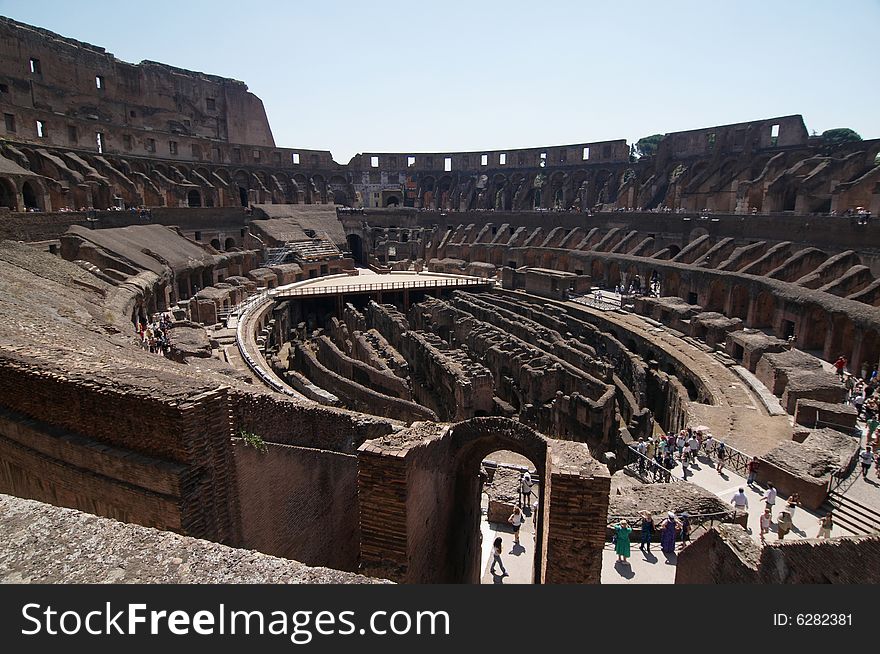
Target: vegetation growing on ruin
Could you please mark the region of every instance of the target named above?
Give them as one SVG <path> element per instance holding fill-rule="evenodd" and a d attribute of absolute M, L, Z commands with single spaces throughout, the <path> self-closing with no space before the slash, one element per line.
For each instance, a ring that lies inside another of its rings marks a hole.
<path fill-rule="evenodd" d="M 268 448 L 263 438 L 253 432 L 249 432 L 240 428 L 239 433 L 240 438 L 244 441 L 246 446 L 250 446 L 262 452 L 267 452 Z"/>

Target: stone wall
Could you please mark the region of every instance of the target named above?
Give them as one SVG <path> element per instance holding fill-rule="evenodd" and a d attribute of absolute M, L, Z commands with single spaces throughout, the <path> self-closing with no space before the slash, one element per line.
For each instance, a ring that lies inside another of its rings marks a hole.
<path fill-rule="evenodd" d="M 355 571 L 358 565 L 359 551 L 358 499 L 357 494 L 357 458 L 352 455 L 267 442 L 265 452 L 248 445 L 241 439 L 234 439 L 234 454 L 239 490 L 239 502 L 245 508 L 241 515 L 242 542 L 246 546 L 264 553 L 296 560 L 309 565 L 325 566 L 340 570 Z"/>
<path fill-rule="evenodd" d="M 229 448 L 229 402 L 227 389 L 192 389 L 174 399 L 170 388 L 150 394 L 149 390 L 94 378 L 87 380 L 28 367 L 7 358 L 0 367 L 0 404 L 16 418 L 8 424 L 4 439 L 4 472 L 0 491 L 63 504 L 70 507 L 223 542 L 238 542 L 235 472 Z M 31 418 L 36 439 L 20 443 L 14 441 L 28 436 L 12 423 Z M 150 476 L 145 463 L 138 467 L 129 462 L 155 460 L 154 466 L 174 472 Z M 64 446 L 74 454 L 71 460 L 57 458 L 69 455 L 56 440 L 76 436 Z M 157 498 L 157 488 L 171 495 Z M 115 487 L 128 483 L 129 493 Z"/>
<path fill-rule="evenodd" d="M 866 565 L 865 561 L 873 561 L 880 551 L 880 537 L 876 534 L 853 537 L 839 537 L 826 540 L 802 539 L 769 543 L 762 548 L 740 526 L 722 524 L 710 530 L 678 554 L 675 584 L 722 584 L 745 583 L 780 584 L 877 584 L 880 580 L 876 566 Z"/>
<path fill-rule="evenodd" d="M 263 584 L 382 583 L 377 580 L 341 571 L 306 566 L 299 562 L 277 558 L 253 551 L 233 548 L 216 543 L 125 523 L 25 499 L 0 495 L 0 578 L 0 583 L 29 584 L 160 583 L 164 584 L 187 583 L 221 584 L 240 583 Z"/>

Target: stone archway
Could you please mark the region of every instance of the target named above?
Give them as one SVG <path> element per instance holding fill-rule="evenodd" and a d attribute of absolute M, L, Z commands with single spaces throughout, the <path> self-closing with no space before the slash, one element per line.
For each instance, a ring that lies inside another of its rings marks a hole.
<path fill-rule="evenodd" d="M 14 184 L 6 178 L 0 178 L 0 207 L 6 207 L 13 211 L 18 210 L 17 201 L 17 193 Z"/>
<path fill-rule="evenodd" d="M 726 315 L 731 318 L 739 318 L 745 321 L 748 317 L 749 297 L 748 289 L 744 286 L 736 283 L 731 290 L 729 302 L 729 307 Z"/>
<path fill-rule="evenodd" d="M 535 583 L 599 583 L 611 478 L 605 466 L 593 460 L 585 443 L 551 439 L 512 419 L 483 416 L 448 426 L 424 423 L 402 431 L 389 438 L 366 441 L 358 450 L 358 491 L 360 518 L 362 572 L 406 583 L 477 583 L 480 574 L 479 511 L 479 465 L 488 454 L 498 450 L 509 450 L 528 458 L 535 466 L 544 488 L 539 506 L 534 572 Z"/>
<path fill-rule="evenodd" d="M 32 182 L 28 180 L 22 184 L 22 196 L 25 209 L 42 209 L 41 194 L 38 187 Z"/>

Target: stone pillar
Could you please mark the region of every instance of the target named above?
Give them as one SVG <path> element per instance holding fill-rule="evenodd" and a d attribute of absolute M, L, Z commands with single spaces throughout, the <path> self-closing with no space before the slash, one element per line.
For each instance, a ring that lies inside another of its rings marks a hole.
<path fill-rule="evenodd" d="M 361 539 L 360 549 L 361 555 L 360 572 L 367 575 L 389 579 L 398 582 L 404 582 L 408 571 L 407 558 L 407 529 L 406 510 L 407 482 L 405 450 L 398 456 L 388 453 L 369 443 L 364 443 L 358 450 L 358 487 L 359 519 Z"/>
<path fill-rule="evenodd" d="M 547 525 L 545 583 L 600 583 L 610 487 L 610 476 L 606 473 L 587 477 L 577 468 L 556 467 L 555 462 L 550 476 L 549 503 L 544 505 L 550 509 L 545 513 Z"/>

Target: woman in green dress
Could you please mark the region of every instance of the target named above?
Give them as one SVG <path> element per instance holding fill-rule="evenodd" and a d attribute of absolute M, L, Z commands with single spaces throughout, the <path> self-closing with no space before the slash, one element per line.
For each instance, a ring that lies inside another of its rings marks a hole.
<path fill-rule="evenodd" d="M 618 561 L 626 563 L 631 554 L 630 543 L 630 535 L 632 531 L 628 524 L 627 520 L 623 519 L 615 527 L 615 550 L 618 556 Z"/>

